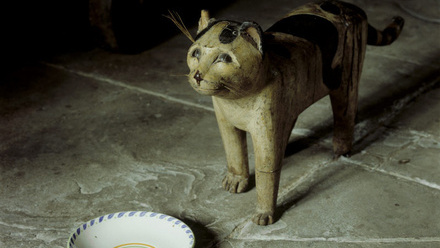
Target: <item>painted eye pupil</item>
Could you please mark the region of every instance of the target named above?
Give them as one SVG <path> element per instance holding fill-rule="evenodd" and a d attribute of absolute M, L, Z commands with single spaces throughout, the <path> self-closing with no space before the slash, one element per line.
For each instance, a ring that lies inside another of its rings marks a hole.
<path fill-rule="evenodd" d="M 218 61 L 226 63 L 231 63 L 232 61 L 232 59 L 230 55 L 223 53 L 225 54 L 220 54 L 218 58 Z"/>
<path fill-rule="evenodd" d="M 192 54 L 192 57 L 199 58 L 200 56 L 200 50 L 199 49 L 195 49 Z"/>

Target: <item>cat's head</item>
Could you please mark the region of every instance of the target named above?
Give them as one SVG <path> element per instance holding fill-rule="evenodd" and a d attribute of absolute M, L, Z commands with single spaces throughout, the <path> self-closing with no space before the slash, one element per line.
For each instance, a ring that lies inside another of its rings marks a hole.
<path fill-rule="evenodd" d="M 240 23 L 232 21 L 217 21 L 213 19 L 209 19 L 207 12 L 203 12 L 199 22 L 198 34 L 194 43 L 189 49 L 187 56 L 187 61 L 190 71 L 188 79 L 192 87 L 199 93 L 205 95 L 212 95 L 224 98 L 233 99 L 242 97 L 253 93 L 260 88 L 263 66 L 262 32 L 260 26 L 253 22 L 246 22 Z"/>

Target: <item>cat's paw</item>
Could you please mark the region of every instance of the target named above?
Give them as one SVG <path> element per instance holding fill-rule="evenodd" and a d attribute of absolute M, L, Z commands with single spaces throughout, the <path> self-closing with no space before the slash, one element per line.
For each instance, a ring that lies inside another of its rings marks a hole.
<path fill-rule="evenodd" d="M 264 226 L 273 224 L 274 222 L 274 213 L 270 211 L 266 211 L 268 212 L 257 212 L 252 219 L 252 220 L 255 224 Z"/>
<path fill-rule="evenodd" d="M 248 178 L 246 178 L 242 176 L 235 175 L 231 173 L 228 173 L 223 180 L 222 184 L 224 189 L 232 193 L 240 193 L 245 192 L 248 186 Z"/>

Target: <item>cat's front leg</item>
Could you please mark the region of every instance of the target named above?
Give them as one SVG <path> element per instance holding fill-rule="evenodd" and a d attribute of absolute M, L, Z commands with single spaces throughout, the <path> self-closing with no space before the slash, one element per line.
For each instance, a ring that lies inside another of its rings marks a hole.
<path fill-rule="evenodd" d="M 222 182 L 223 188 L 228 191 L 232 193 L 241 193 L 246 191 L 248 186 L 249 176 L 249 171 L 247 150 L 246 137 L 246 132 L 245 132 L 234 127 L 229 126 L 225 123 L 221 124 L 219 122 L 219 125 L 227 159 L 228 172 Z"/>
<path fill-rule="evenodd" d="M 253 218 L 253 222 L 259 225 L 270 225 L 275 221 L 274 218 L 278 192 L 281 169 L 281 162 L 284 154 L 285 144 L 282 134 L 279 130 L 272 132 L 264 132 L 268 130 L 261 130 L 261 132 L 252 136 L 254 146 L 255 160 L 256 185 L 257 195 L 257 207 L 256 212 Z"/>
<path fill-rule="evenodd" d="M 241 193 L 247 190 L 249 179 L 249 175 L 248 156 L 247 149 L 246 132 L 238 129 L 229 123 L 223 115 L 221 110 L 216 107 L 216 115 L 226 155 L 228 171 L 222 182 L 223 188 L 232 193 Z"/>
<path fill-rule="evenodd" d="M 280 170 L 274 171 L 258 171 L 257 169 L 256 174 L 257 203 L 257 208 L 255 213 L 252 219 L 253 222 L 259 225 L 269 225 L 275 223 L 275 211 L 277 199 L 280 177 Z"/>

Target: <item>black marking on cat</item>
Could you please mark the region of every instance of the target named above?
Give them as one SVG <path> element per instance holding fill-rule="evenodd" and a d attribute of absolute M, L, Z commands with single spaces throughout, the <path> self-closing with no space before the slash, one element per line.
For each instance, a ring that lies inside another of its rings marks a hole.
<path fill-rule="evenodd" d="M 223 30 L 220 34 L 219 37 L 220 42 L 223 44 L 228 44 L 232 42 L 238 37 L 239 33 L 239 24 L 234 22 L 233 23 L 229 23 Z"/>
<path fill-rule="evenodd" d="M 195 41 L 196 41 L 201 37 L 214 26 L 219 23 L 222 22 L 228 22 L 230 26 L 231 25 L 235 26 L 236 25 L 237 27 L 240 26 L 241 23 L 237 22 L 238 21 L 224 20 L 214 20 L 216 21 L 211 21 L 206 28 L 200 31 L 196 36 Z M 219 35 L 219 39 L 220 37 L 222 35 Z"/>
<path fill-rule="evenodd" d="M 219 22 L 221 21 L 218 20 L 216 21 L 210 22 L 207 27 L 199 32 L 196 36 L 195 41 L 196 41 L 201 37 L 212 27 Z"/>
<path fill-rule="evenodd" d="M 340 15 L 341 13 L 341 11 L 339 7 L 334 4 L 330 2 L 325 2 L 320 5 L 321 9 L 327 12 L 331 13 L 335 15 Z"/>
<path fill-rule="evenodd" d="M 267 30 L 267 32 L 280 32 L 289 34 L 306 39 L 319 46 L 322 54 L 323 72 L 324 84 L 330 89 L 335 89 L 339 87 L 341 82 L 341 68 L 336 68 L 332 69 L 331 65 L 338 46 L 338 32 L 335 26 L 329 21 L 321 17 L 313 15 L 302 14 L 298 15 L 294 15 L 280 20 Z"/>
<path fill-rule="evenodd" d="M 269 50 L 275 54 L 284 58 L 289 59 L 291 58 L 291 53 L 288 48 L 280 44 L 277 44 L 273 42 L 270 41 L 274 39 L 274 37 L 272 34 L 266 33 L 268 34 L 264 34 L 264 39 L 267 43 L 265 45 L 265 49 Z"/>
<path fill-rule="evenodd" d="M 263 49 L 262 44 L 257 44 L 257 42 L 253 39 L 249 33 L 247 33 L 247 29 L 251 27 L 255 28 L 261 40 L 263 36 L 263 32 L 260 26 L 256 23 L 252 21 L 246 21 L 241 23 L 236 21 L 224 20 L 217 20 L 209 23 L 207 27 L 199 32 L 194 40 L 196 41 L 212 28 L 212 27 L 221 22 L 226 22 L 228 23 L 223 29 L 219 36 L 219 41 L 223 44 L 229 44 L 233 42 L 239 35 L 248 42 L 250 43 L 258 50 L 263 54 Z"/>
<path fill-rule="evenodd" d="M 397 16 L 393 18 L 393 23 L 391 24 L 381 32 L 378 32 L 375 28 L 370 25 L 368 25 L 368 34 L 367 43 L 371 45 L 377 45 L 381 46 L 383 45 L 387 45 L 393 42 L 399 35 L 402 28 L 403 28 L 404 22 L 403 18 Z"/>

